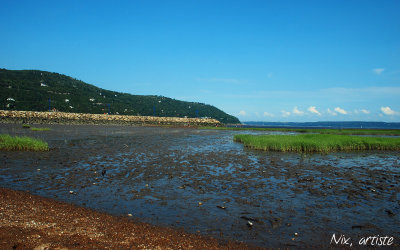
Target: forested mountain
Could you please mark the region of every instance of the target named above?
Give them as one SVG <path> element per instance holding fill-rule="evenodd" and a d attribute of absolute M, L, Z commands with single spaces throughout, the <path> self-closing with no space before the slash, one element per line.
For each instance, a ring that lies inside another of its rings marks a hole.
<path fill-rule="evenodd" d="M 33 70 L 12 70 L 0 69 L 0 109 L 9 110 L 46 111 L 55 109 L 63 112 L 86 113 L 104 113 L 126 115 L 159 116 L 174 117 L 207 117 L 214 118 L 223 123 L 240 123 L 236 117 L 229 115 L 213 106 L 201 103 L 181 101 L 166 97 L 160 96 L 154 96 L 134 95 L 106 90 L 65 75 L 43 71 Z"/>

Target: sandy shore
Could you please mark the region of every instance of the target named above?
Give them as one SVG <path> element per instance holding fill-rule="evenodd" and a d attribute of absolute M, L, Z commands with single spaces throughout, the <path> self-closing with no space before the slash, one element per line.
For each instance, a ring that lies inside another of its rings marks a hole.
<path fill-rule="evenodd" d="M 79 248 L 90 249 L 96 248 L 125 249 L 188 249 L 192 248 L 199 249 L 248 249 L 247 245 L 235 242 L 218 240 L 168 228 L 154 226 L 127 218 L 117 217 L 49 199 L 23 192 L 0 188 L 0 249 L 55 249 L 70 248 L 75 249 Z"/>

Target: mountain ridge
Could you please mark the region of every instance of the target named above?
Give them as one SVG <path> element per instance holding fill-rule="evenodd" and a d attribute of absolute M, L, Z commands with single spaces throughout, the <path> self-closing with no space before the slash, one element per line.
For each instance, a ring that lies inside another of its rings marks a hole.
<path fill-rule="evenodd" d="M 103 89 L 96 86 L 66 75 L 52 72 L 36 70 L 14 70 L 0 69 L 0 109 L 8 110 L 45 111 L 56 109 L 63 112 L 100 114 L 107 113 L 111 114 L 149 116 L 172 117 L 186 117 L 193 118 L 204 117 L 213 118 L 225 124 L 234 123 L 240 123 L 239 119 L 211 105 L 195 102 L 182 101 L 167 97 L 152 95 L 136 95 Z"/>

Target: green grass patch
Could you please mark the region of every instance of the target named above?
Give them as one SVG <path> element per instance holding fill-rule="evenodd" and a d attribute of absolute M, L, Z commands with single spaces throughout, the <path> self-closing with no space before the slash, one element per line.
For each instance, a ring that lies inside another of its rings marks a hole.
<path fill-rule="evenodd" d="M 28 124 L 24 124 L 23 123 L 22 128 L 27 128 L 25 129 L 30 128 L 30 125 Z"/>
<path fill-rule="evenodd" d="M 321 134 L 310 134 L 288 135 L 247 135 L 242 134 L 234 136 L 234 141 L 243 143 L 247 147 L 261 150 L 270 151 L 293 152 L 322 152 L 324 153 L 342 151 L 353 151 L 376 150 L 400 150 L 400 138 L 367 137 L 343 135 Z"/>
<path fill-rule="evenodd" d="M 311 133 L 327 134 L 348 135 L 379 135 L 396 136 L 400 136 L 400 130 L 372 129 L 300 129 L 278 128 L 251 128 L 229 127 L 199 127 L 199 129 L 203 129 L 226 130 L 237 130 L 260 131 L 283 132 Z"/>
<path fill-rule="evenodd" d="M 13 136 L 7 135 L 2 134 L 1 136 L 0 134 L 0 149 L 3 150 L 12 150 L 33 151 L 47 151 L 49 150 L 48 145 L 47 143 L 41 140 L 28 137 L 24 136 L 24 137 Z"/>
<path fill-rule="evenodd" d="M 31 128 L 32 131 L 49 131 L 52 129 L 48 128 Z"/>

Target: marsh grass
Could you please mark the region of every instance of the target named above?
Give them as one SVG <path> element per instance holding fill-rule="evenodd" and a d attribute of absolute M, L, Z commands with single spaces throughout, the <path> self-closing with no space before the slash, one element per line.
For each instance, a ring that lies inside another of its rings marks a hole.
<path fill-rule="evenodd" d="M 0 137 L 0 149 L 3 150 L 12 150 L 33 151 L 47 151 L 49 150 L 48 145 L 47 143 L 41 140 L 28 137 L 20 137 L 16 136 L 14 137 L 9 135 L 1 134 Z"/>
<path fill-rule="evenodd" d="M 287 135 L 245 135 L 242 134 L 234 136 L 234 141 L 243 143 L 247 147 L 261 150 L 270 151 L 293 152 L 322 152 L 324 153 L 342 151 L 353 151 L 376 150 L 400 150 L 400 138 L 367 137 L 343 135 L 319 134 L 309 134 Z"/>
<path fill-rule="evenodd" d="M 372 129 L 300 129 L 278 128 L 251 128 L 229 127 L 199 127 L 199 129 L 203 129 L 226 130 L 245 130 L 260 131 L 283 132 L 309 133 L 329 134 L 346 135 L 379 135 L 396 136 L 400 136 L 400 130 Z"/>
<path fill-rule="evenodd" d="M 31 128 L 32 131 L 49 131 L 52 129 L 48 128 Z"/>

